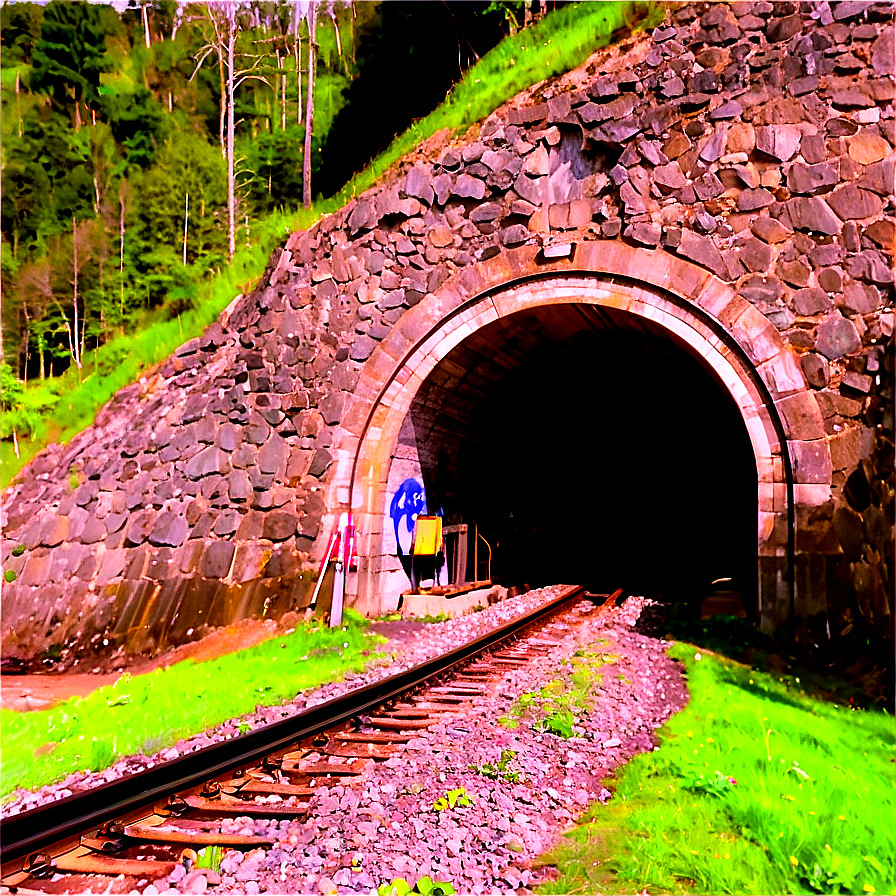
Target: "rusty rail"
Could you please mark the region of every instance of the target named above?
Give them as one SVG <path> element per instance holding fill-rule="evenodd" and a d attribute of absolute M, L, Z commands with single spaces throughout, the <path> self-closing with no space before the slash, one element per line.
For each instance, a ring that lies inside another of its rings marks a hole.
<path fill-rule="evenodd" d="M 151 814 L 153 805 L 172 794 L 194 789 L 214 778 L 229 774 L 263 760 L 265 756 L 300 742 L 311 739 L 358 716 L 372 712 L 388 702 L 441 677 L 478 654 L 518 634 L 556 612 L 584 590 L 578 586 L 568 586 L 562 593 L 533 611 L 447 653 L 359 689 L 243 735 L 208 746 L 133 775 L 5 819 L 0 820 L 0 840 L 3 852 L 3 877 L 22 869 L 34 854 L 62 841 L 70 841 L 112 820 Z M 433 699 L 448 704 L 466 699 L 462 694 L 438 694 L 435 687 Z M 342 737 L 344 747 L 351 748 L 351 737 Z"/>

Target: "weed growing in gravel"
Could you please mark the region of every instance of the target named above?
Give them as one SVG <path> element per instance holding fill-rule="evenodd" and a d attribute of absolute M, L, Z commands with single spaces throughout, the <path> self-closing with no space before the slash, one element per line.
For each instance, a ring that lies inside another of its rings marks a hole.
<path fill-rule="evenodd" d="M 194 868 L 206 868 L 219 873 L 224 850 L 221 846 L 211 845 L 199 850 L 193 863 Z"/>
<path fill-rule="evenodd" d="M 566 739 L 574 736 L 577 715 L 585 711 L 588 707 L 593 690 L 601 685 L 602 676 L 596 671 L 604 665 L 617 662 L 619 656 L 582 648 L 562 664 L 567 674 L 562 678 L 553 680 L 539 690 L 522 694 L 510 708 L 508 714 L 499 718 L 499 724 L 512 729 L 518 727 L 521 720 L 529 720 L 530 727 L 538 733 L 551 733 Z"/>
<path fill-rule="evenodd" d="M 258 706 L 272 706 L 291 699 L 300 691 L 340 679 L 349 671 L 361 671 L 378 655 L 372 649 L 385 640 L 366 631 L 367 621 L 347 610 L 345 627 L 333 630 L 316 622 L 300 624 L 293 632 L 218 659 L 199 663 L 190 660 L 137 677 L 125 675 L 111 686 L 103 687 L 85 698 L 72 698 L 48 710 L 25 713 L 0 709 L 0 734 L 3 744 L 2 791 L 4 795 L 18 788 L 33 788 L 56 782 L 72 772 L 105 769 L 118 758 L 152 748 L 154 752 L 228 720 L 252 712 Z"/>
<path fill-rule="evenodd" d="M 433 805 L 433 809 L 440 812 L 457 807 L 465 807 L 472 804 L 472 797 L 467 795 L 464 788 L 447 791 L 445 795 L 434 801 Z"/>
<path fill-rule="evenodd" d="M 452 896 L 456 891 L 449 881 L 434 881 L 428 875 L 420 878 L 412 888 L 405 878 L 397 878 L 388 883 L 381 884 L 377 889 L 378 896 L 412 896 L 417 893 L 421 896 Z"/>
<path fill-rule="evenodd" d="M 607 806 L 594 805 L 571 836 L 542 860 L 561 869 L 560 879 L 537 888 L 540 893 L 613 893 L 638 891 L 715 894 L 896 893 L 896 807 L 894 803 L 894 719 L 882 710 L 850 712 L 848 708 L 810 696 L 795 677 L 784 680 L 679 643 L 670 652 L 687 664 L 691 701 L 663 728 L 661 750 L 636 757 L 620 774 L 614 798 Z"/>
<path fill-rule="evenodd" d="M 513 783 L 518 783 L 523 780 L 521 772 L 517 769 L 511 769 L 510 765 L 515 765 L 516 750 L 504 749 L 496 763 L 469 764 L 469 769 L 493 780 L 501 779 Z"/>

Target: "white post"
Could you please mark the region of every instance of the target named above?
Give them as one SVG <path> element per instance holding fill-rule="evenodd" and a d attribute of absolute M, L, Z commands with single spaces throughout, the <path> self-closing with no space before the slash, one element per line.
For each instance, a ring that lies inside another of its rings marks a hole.
<path fill-rule="evenodd" d="M 351 524 L 349 513 L 341 513 L 338 528 L 340 536 L 339 548 L 335 560 L 333 594 L 331 606 L 329 628 L 340 628 L 342 624 L 343 609 L 345 590 L 345 576 L 346 568 L 351 559 L 350 554 L 351 548 L 349 531 Z"/>

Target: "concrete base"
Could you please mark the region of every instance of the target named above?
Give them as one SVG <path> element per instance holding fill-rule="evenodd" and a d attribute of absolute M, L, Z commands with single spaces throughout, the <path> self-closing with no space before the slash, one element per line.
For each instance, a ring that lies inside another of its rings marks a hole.
<path fill-rule="evenodd" d="M 433 617 L 442 615 L 451 618 L 470 614 L 476 610 L 487 607 L 503 599 L 506 595 L 507 589 L 501 586 L 496 585 L 449 596 L 430 594 L 404 594 L 401 612 L 402 618 L 408 619 L 429 616 Z"/>
<path fill-rule="evenodd" d="M 740 594 L 735 592 L 718 592 L 704 599 L 701 608 L 701 619 L 708 619 L 718 615 L 733 615 L 739 618 L 746 618 L 747 614 L 742 602 Z"/>

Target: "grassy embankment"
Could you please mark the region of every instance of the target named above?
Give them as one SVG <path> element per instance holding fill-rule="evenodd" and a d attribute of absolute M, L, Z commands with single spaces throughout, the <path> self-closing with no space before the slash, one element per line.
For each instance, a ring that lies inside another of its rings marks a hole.
<path fill-rule="evenodd" d="M 282 242 L 286 233 L 307 228 L 324 215 L 335 212 L 354 196 L 371 187 L 397 161 L 438 130 L 462 131 L 484 118 L 512 96 L 545 79 L 579 66 L 597 48 L 607 45 L 620 29 L 649 24 L 661 15 L 659 4 L 639 2 L 591 2 L 568 6 L 550 13 L 539 23 L 503 41 L 473 66 L 434 112 L 415 123 L 332 198 L 316 202 L 312 209 L 282 211 L 252 225 L 252 246 L 239 248 L 232 265 L 205 286 L 203 298 L 189 311 L 173 319 L 151 319 L 137 332 L 111 340 L 88 359 L 80 376 L 75 368 L 56 379 L 28 385 L 40 393 L 31 397 L 30 406 L 43 409 L 46 417 L 33 438 L 19 437 L 19 458 L 10 441 L 0 442 L 0 485 L 4 486 L 39 451 L 51 442 L 65 442 L 92 423 L 98 410 L 118 391 L 172 353 L 179 345 L 200 334 L 238 294 L 247 292 L 259 277 L 273 248 Z"/>
<path fill-rule="evenodd" d="M 616 792 L 607 806 L 595 805 L 580 821 L 578 827 L 541 861 L 560 870 L 560 878 L 538 888 L 538 893 L 707 893 L 712 894 L 895 893 L 896 810 L 894 795 L 894 717 L 877 708 L 851 712 L 848 706 L 815 696 L 799 672 L 774 675 L 687 643 L 678 643 L 670 653 L 686 664 L 691 700 L 661 731 L 661 749 L 635 758 L 609 786 Z M 829 695 L 835 685 L 813 679 Z"/>
<path fill-rule="evenodd" d="M 374 650 L 384 639 L 367 632 L 367 622 L 349 609 L 344 628 L 332 630 L 316 622 L 300 624 L 293 632 L 218 659 L 199 663 L 189 660 L 140 676 L 123 675 L 115 684 L 101 688 L 85 698 L 72 698 L 48 710 L 23 713 L 0 709 L 0 734 L 3 750 L 0 796 L 19 788 L 34 788 L 59 781 L 74 771 L 102 770 L 124 755 L 158 752 L 184 738 L 252 712 L 257 706 L 274 706 L 291 699 L 295 694 L 326 682 L 339 680 L 349 671 L 360 671 L 379 655 Z M 250 731 L 249 723 L 242 723 L 239 730 Z"/>

